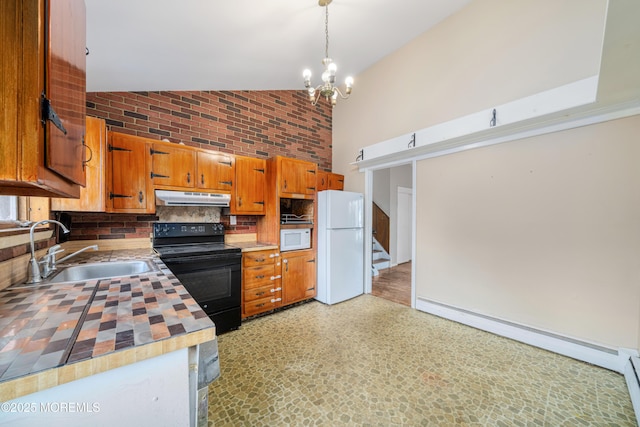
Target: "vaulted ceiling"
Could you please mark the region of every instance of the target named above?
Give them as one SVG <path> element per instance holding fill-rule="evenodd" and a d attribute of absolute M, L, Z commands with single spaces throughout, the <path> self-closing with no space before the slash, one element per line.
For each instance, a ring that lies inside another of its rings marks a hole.
<path fill-rule="evenodd" d="M 286 90 L 303 88 L 302 71 L 309 67 L 313 73 L 312 82 L 317 84 L 322 68 L 321 60 L 325 52 L 325 8 L 313 0 L 85 0 L 87 11 L 87 45 L 91 53 L 87 58 L 87 91 L 206 90 Z M 341 83 L 348 74 L 356 77 L 361 72 L 466 5 L 470 0 L 334 0 L 329 6 L 329 55 L 338 65 L 337 79 Z"/>

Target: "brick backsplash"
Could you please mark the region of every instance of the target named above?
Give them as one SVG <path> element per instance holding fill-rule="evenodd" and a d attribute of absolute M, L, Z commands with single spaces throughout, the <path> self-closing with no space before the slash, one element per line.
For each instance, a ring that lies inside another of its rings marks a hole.
<path fill-rule="evenodd" d="M 310 105 L 305 91 L 190 91 L 162 92 L 97 92 L 87 93 L 87 115 L 106 119 L 108 130 L 161 140 L 166 139 L 176 143 L 251 157 L 266 158 L 279 155 L 310 161 L 318 164 L 320 170 L 331 171 L 332 109 L 327 103 L 320 103 L 315 107 Z M 72 222 L 71 240 L 92 240 L 148 237 L 151 232 L 151 223 L 160 219 L 155 215 L 84 213 L 69 212 Z M 229 217 L 222 215 L 219 220 L 225 225 L 226 232 L 231 234 L 256 233 L 256 218 L 251 216 L 236 216 L 236 225 L 230 225 Z"/>
<path fill-rule="evenodd" d="M 157 221 L 158 217 L 154 215 L 118 214 L 68 212 L 71 217 L 71 232 L 69 238 L 71 240 L 92 240 L 115 239 L 138 238 L 148 238 L 152 230 L 152 222 Z"/>

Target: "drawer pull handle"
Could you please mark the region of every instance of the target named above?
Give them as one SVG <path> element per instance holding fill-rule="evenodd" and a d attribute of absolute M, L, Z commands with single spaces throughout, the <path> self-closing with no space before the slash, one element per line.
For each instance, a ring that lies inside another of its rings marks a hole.
<path fill-rule="evenodd" d="M 308 288 L 307 291 L 311 291 L 315 290 L 315 287 L 310 287 L 312 288 Z"/>
<path fill-rule="evenodd" d="M 263 291 L 261 292 L 256 292 L 255 295 L 257 296 L 261 296 L 265 294 L 265 292 Z"/>
<path fill-rule="evenodd" d="M 276 292 L 281 291 L 282 288 L 281 287 L 277 287 L 279 288 L 271 289 L 270 292 L 272 293 Z"/>
<path fill-rule="evenodd" d="M 254 277 L 257 279 L 262 279 L 266 276 L 262 275 L 258 275 Z"/>
<path fill-rule="evenodd" d="M 271 299 L 271 303 L 273 303 L 278 302 L 282 300 L 282 298 L 274 298 L 276 299 Z"/>
<path fill-rule="evenodd" d="M 265 260 L 265 258 L 256 258 L 255 261 L 258 262 L 264 262 Z"/>
<path fill-rule="evenodd" d="M 263 303 L 255 305 L 256 308 L 259 308 L 265 306 L 265 303 Z"/>
<path fill-rule="evenodd" d="M 271 276 L 270 280 L 274 280 L 282 278 L 281 277 L 281 275 L 276 275 L 278 276 Z"/>

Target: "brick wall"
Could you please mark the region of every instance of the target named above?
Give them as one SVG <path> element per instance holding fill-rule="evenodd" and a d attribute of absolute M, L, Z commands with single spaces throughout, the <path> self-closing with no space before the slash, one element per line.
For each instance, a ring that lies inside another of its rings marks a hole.
<path fill-rule="evenodd" d="M 139 215 L 133 214 L 122 214 L 88 213 L 75 212 L 71 214 L 71 232 L 69 238 L 71 240 L 92 240 L 115 239 L 138 238 L 148 238 L 152 230 L 152 222 L 158 219 L 155 215 L 143 214 Z"/>
<path fill-rule="evenodd" d="M 208 149 L 253 157 L 266 158 L 279 155 L 301 159 L 317 163 L 320 170 L 331 171 L 332 108 L 326 102 L 311 107 L 305 91 L 182 91 L 178 92 L 111 92 L 87 93 L 87 115 L 105 118 L 109 130 L 160 140 L 167 139 L 173 142 Z M 109 214 L 93 213 L 70 213 L 72 220 L 71 240 L 121 239 L 131 237 L 148 237 L 151 230 L 151 223 L 159 218 L 153 215 Z M 228 217 L 222 216 L 220 220 L 229 233 L 256 233 L 256 218 L 252 216 L 238 216 L 236 225 L 230 225 Z"/>
<path fill-rule="evenodd" d="M 248 156 L 264 158 L 280 155 L 307 160 L 318 164 L 319 169 L 331 171 L 332 110 L 328 103 L 320 103 L 315 107 L 310 104 L 305 91 L 235 91 L 231 92 L 195 91 L 179 92 L 125 92 L 87 93 L 87 115 L 105 118 L 110 130 L 155 139 L 163 139 L 192 146 Z"/>

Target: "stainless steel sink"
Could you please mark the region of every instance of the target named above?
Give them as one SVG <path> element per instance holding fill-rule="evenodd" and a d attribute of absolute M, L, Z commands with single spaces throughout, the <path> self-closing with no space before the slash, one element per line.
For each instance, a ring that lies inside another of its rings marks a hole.
<path fill-rule="evenodd" d="M 130 261 L 111 261 L 92 263 L 73 265 L 61 268 L 54 275 L 42 282 L 47 284 L 78 281 L 84 281 L 136 275 L 159 270 L 151 260 L 132 260 Z"/>

